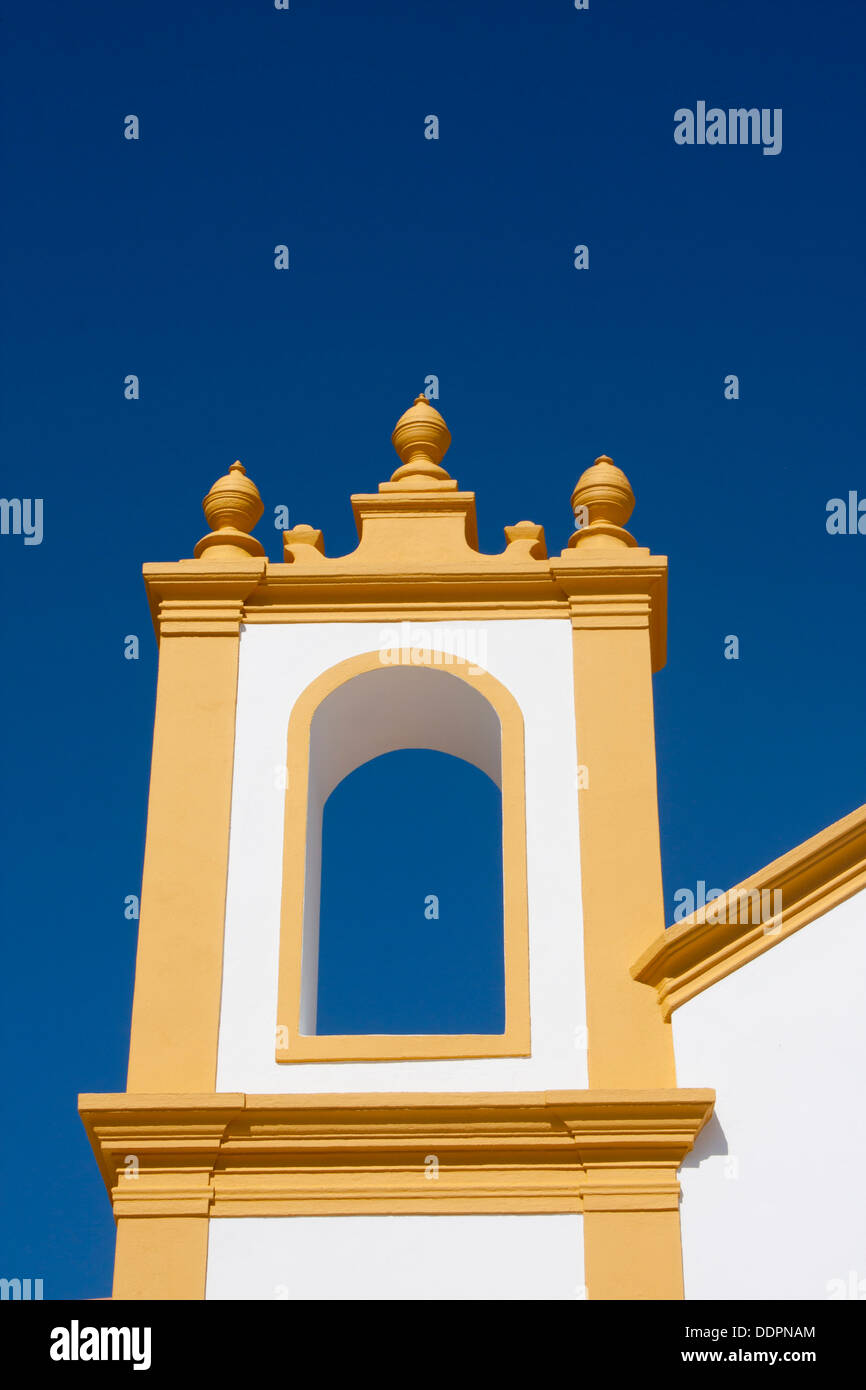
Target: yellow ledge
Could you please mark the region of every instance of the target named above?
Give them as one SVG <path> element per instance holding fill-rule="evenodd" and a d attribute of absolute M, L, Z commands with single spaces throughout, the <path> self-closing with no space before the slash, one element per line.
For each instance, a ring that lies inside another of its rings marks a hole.
<path fill-rule="evenodd" d="M 157 640 L 167 635 L 205 635 L 214 633 L 212 600 L 216 591 L 237 594 L 237 610 L 228 619 L 232 633 L 243 624 L 301 622 L 369 622 L 487 620 L 559 618 L 603 628 L 613 626 L 611 606 L 630 594 L 647 609 L 654 671 L 664 666 L 666 654 L 666 559 L 641 548 L 585 553 L 570 549 L 558 558 L 534 558 L 523 553 L 528 542 L 512 541 L 501 555 L 483 555 L 463 545 L 456 558 L 434 547 L 432 556 L 420 559 L 407 541 L 403 548 L 377 550 L 375 562 L 351 556 L 326 561 L 312 546 L 301 547 L 304 563 L 274 563 L 266 559 L 200 560 L 145 564 L 143 574 Z M 645 616 L 634 620 L 645 625 Z"/>
<path fill-rule="evenodd" d="M 676 1212 L 679 1193 L 676 1170 L 713 1111 L 714 1093 L 709 1090 L 671 1089 L 652 1091 L 580 1091 L 531 1093 L 287 1095 L 81 1095 L 78 1106 L 117 1217 L 207 1217 L 356 1214 L 451 1213 Z"/>
<path fill-rule="evenodd" d="M 630 971 L 635 980 L 655 987 L 664 1020 L 669 1020 L 674 1010 L 704 990 L 790 936 L 866 887 L 866 804 L 793 849 L 659 936 L 635 962 Z M 765 903 L 781 902 L 781 912 L 770 917 L 754 910 L 755 894 L 766 894 Z"/>

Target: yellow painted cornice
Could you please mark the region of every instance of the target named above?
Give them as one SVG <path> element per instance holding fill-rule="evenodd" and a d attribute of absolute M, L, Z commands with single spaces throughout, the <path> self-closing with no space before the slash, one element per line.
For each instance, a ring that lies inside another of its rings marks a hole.
<path fill-rule="evenodd" d="M 612 1212 L 677 1211 L 677 1168 L 713 1111 L 713 1091 L 671 1089 L 652 1091 L 578 1091 L 529 1093 L 272 1095 L 81 1095 L 78 1107 L 117 1216 L 207 1216 L 453 1212 Z M 429 1158 L 437 1159 L 437 1180 L 429 1180 Z"/>
<path fill-rule="evenodd" d="M 144 581 L 157 638 L 168 635 L 219 635 L 238 634 L 243 617 L 245 601 L 249 599 L 265 576 L 267 561 L 263 558 L 183 560 L 175 563 L 147 564 L 143 567 Z"/>
<path fill-rule="evenodd" d="M 170 623 L 208 623 L 208 614 L 238 624 L 303 621 L 398 621 L 414 615 L 431 619 L 570 618 L 575 626 L 649 626 L 654 670 L 665 664 L 667 560 L 642 549 L 584 553 L 571 550 L 556 558 L 535 558 L 528 552 L 545 548 L 542 528 L 526 521 L 505 529 L 510 543 L 500 555 L 482 555 L 456 539 L 436 532 L 436 546 L 425 556 L 420 538 L 401 528 L 399 514 L 386 511 L 378 519 L 381 529 L 375 542 L 375 557 L 361 546 L 350 555 L 328 560 L 313 541 L 296 546 L 315 558 L 298 564 L 280 564 L 261 559 L 213 562 L 191 560 L 143 566 L 144 579 L 157 635 Z M 445 514 L 439 495 L 435 505 Z M 388 537 L 394 544 L 389 560 Z"/>
<path fill-rule="evenodd" d="M 606 547 L 597 542 L 598 548 L 570 548 L 549 563 L 551 575 L 560 590 L 567 595 L 573 626 L 577 628 L 597 628 L 649 627 L 652 671 L 661 670 L 666 660 L 667 605 L 667 557 L 651 555 L 648 549 Z"/>
<path fill-rule="evenodd" d="M 723 896 L 662 933 L 636 961 L 630 970 L 635 979 L 655 988 L 664 1019 L 669 1019 L 676 1008 L 866 887 L 866 804 L 815 835 L 731 889 Z M 766 892 L 772 904 L 774 891 L 781 892 L 781 917 L 754 923 L 738 921 L 748 894 Z M 719 921 L 705 920 L 709 908 Z"/>
<path fill-rule="evenodd" d="M 568 559 L 534 559 L 517 552 L 534 543 L 521 537 L 512 541 L 501 555 L 483 555 L 467 549 L 461 561 L 425 559 L 413 541 L 392 564 L 386 564 L 380 542 L 379 564 L 360 563 L 359 552 L 337 559 L 325 559 L 312 543 L 305 546 L 322 564 L 279 564 L 260 559 L 217 565 L 204 560 L 144 565 L 143 573 L 155 629 L 160 636 L 169 622 L 208 623 L 208 614 L 238 624 L 304 621 L 396 621 L 418 615 L 434 620 L 517 618 L 570 618 L 576 626 L 650 626 L 654 671 L 664 664 L 666 620 L 666 560 L 641 549 L 616 553 L 616 563 L 568 552 Z M 515 532 L 532 523 L 521 523 L 505 530 Z M 399 548 L 403 544 L 396 532 L 390 532 Z"/>
<path fill-rule="evenodd" d="M 570 618 L 576 626 L 649 626 L 654 670 L 665 664 L 666 560 L 639 547 L 623 526 L 635 501 L 627 477 L 604 455 L 583 473 L 571 497 L 583 520 L 559 558 L 549 558 L 542 526 L 526 520 L 504 527 L 506 547 L 496 555 L 479 552 L 474 492 L 462 491 L 441 465 L 451 437 L 442 415 L 421 395 L 399 420 L 392 436 L 401 464 L 376 492 L 351 497 L 358 535 L 356 550 L 339 557 L 326 556 L 322 531 L 303 522 L 283 532 L 283 561 L 271 563 L 250 531 L 263 514 L 260 494 L 238 461 L 213 486 L 202 504 L 212 529 L 195 547 L 195 558 L 143 567 L 155 631 L 196 634 L 225 630 L 213 625 L 305 621 L 399 621 L 410 616 L 441 620 L 509 618 Z"/>

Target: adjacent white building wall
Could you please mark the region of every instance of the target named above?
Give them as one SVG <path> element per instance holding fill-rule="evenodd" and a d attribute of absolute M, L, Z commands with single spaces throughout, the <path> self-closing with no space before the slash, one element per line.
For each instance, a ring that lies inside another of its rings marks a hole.
<path fill-rule="evenodd" d="M 715 1087 L 717 1094 L 716 1114 L 681 1171 L 684 1269 L 686 1298 L 822 1299 L 848 1296 L 862 1280 L 860 1297 L 866 1296 L 866 1109 L 863 1080 L 866 1057 L 866 892 L 861 892 L 680 1007 L 673 1016 L 678 1085 Z"/>
<path fill-rule="evenodd" d="M 211 1300 L 292 1299 L 317 1300 L 482 1300 L 585 1299 L 582 1216 L 576 1215 L 407 1215 L 399 1216 L 224 1218 L 210 1220 L 206 1298 Z"/>
<path fill-rule="evenodd" d="M 526 795 L 532 1057 L 454 1060 L 439 1061 L 277 1064 L 274 1057 L 284 818 L 284 773 L 288 720 L 295 701 L 315 677 L 346 658 L 393 646 L 395 629 L 378 623 L 252 624 L 242 629 L 241 640 L 217 1090 L 268 1093 L 570 1089 L 586 1087 L 585 1000 L 579 856 L 578 784 L 571 624 L 566 618 L 425 624 L 423 630 L 413 623 L 410 644 L 473 658 L 510 691 L 521 708 L 525 726 Z"/>

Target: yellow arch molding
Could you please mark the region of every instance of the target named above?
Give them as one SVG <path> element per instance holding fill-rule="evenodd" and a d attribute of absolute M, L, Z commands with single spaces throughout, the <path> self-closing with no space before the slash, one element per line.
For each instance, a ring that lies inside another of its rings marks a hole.
<path fill-rule="evenodd" d="M 486 699 L 498 716 L 501 730 L 505 981 L 505 1031 L 500 1034 L 389 1035 L 311 1035 L 300 1032 L 301 989 L 308 804 L 311 727 L 315 713 L 330 694 L 359 675 L 383 669 L 382 652 L 370 652 L 342 661 L 316 678 L 301 695 L 292 710 L 288 732 L 278 999 L 275 1056 L 280 1063 L 362 1060 L 398 1060 L 522 1056 L 530 1054 L 529 959 L 526 842 L 524 738 L 522 713 L 513 695 L 489 673 L 452 654 L 413 649 L 410 664 L 415 668 L 429 667 L 468 684 Z"/>

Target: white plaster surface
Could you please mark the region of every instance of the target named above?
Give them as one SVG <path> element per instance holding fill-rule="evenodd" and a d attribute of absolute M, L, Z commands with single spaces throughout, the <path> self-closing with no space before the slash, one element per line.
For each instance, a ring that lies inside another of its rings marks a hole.
<path fill-rule="evenodd" d="M 850 1289 L 860 1287 L 859 1298 L 866 1298 L 866 1114 L 863 1077 L 866 1064 L 866 892 L 860 892 L 688 1002 L 672 1015 L 679 1086 L 709 1086 L 717 1090 L 716 1114 L 681 1171 L 685 1288 L 687 1298 L 816 1299 L 851 1297 Z"/>
<path fill-rule="evenodd" d="M 370 1216 L 223 1218 L 210 1220 L 206 1298 L 214 1300 L 439 1300 L 579 1299 L 585 1296 L 582 1216 L 576 1215 L 408 1215 L 404 1216 Z"/>

